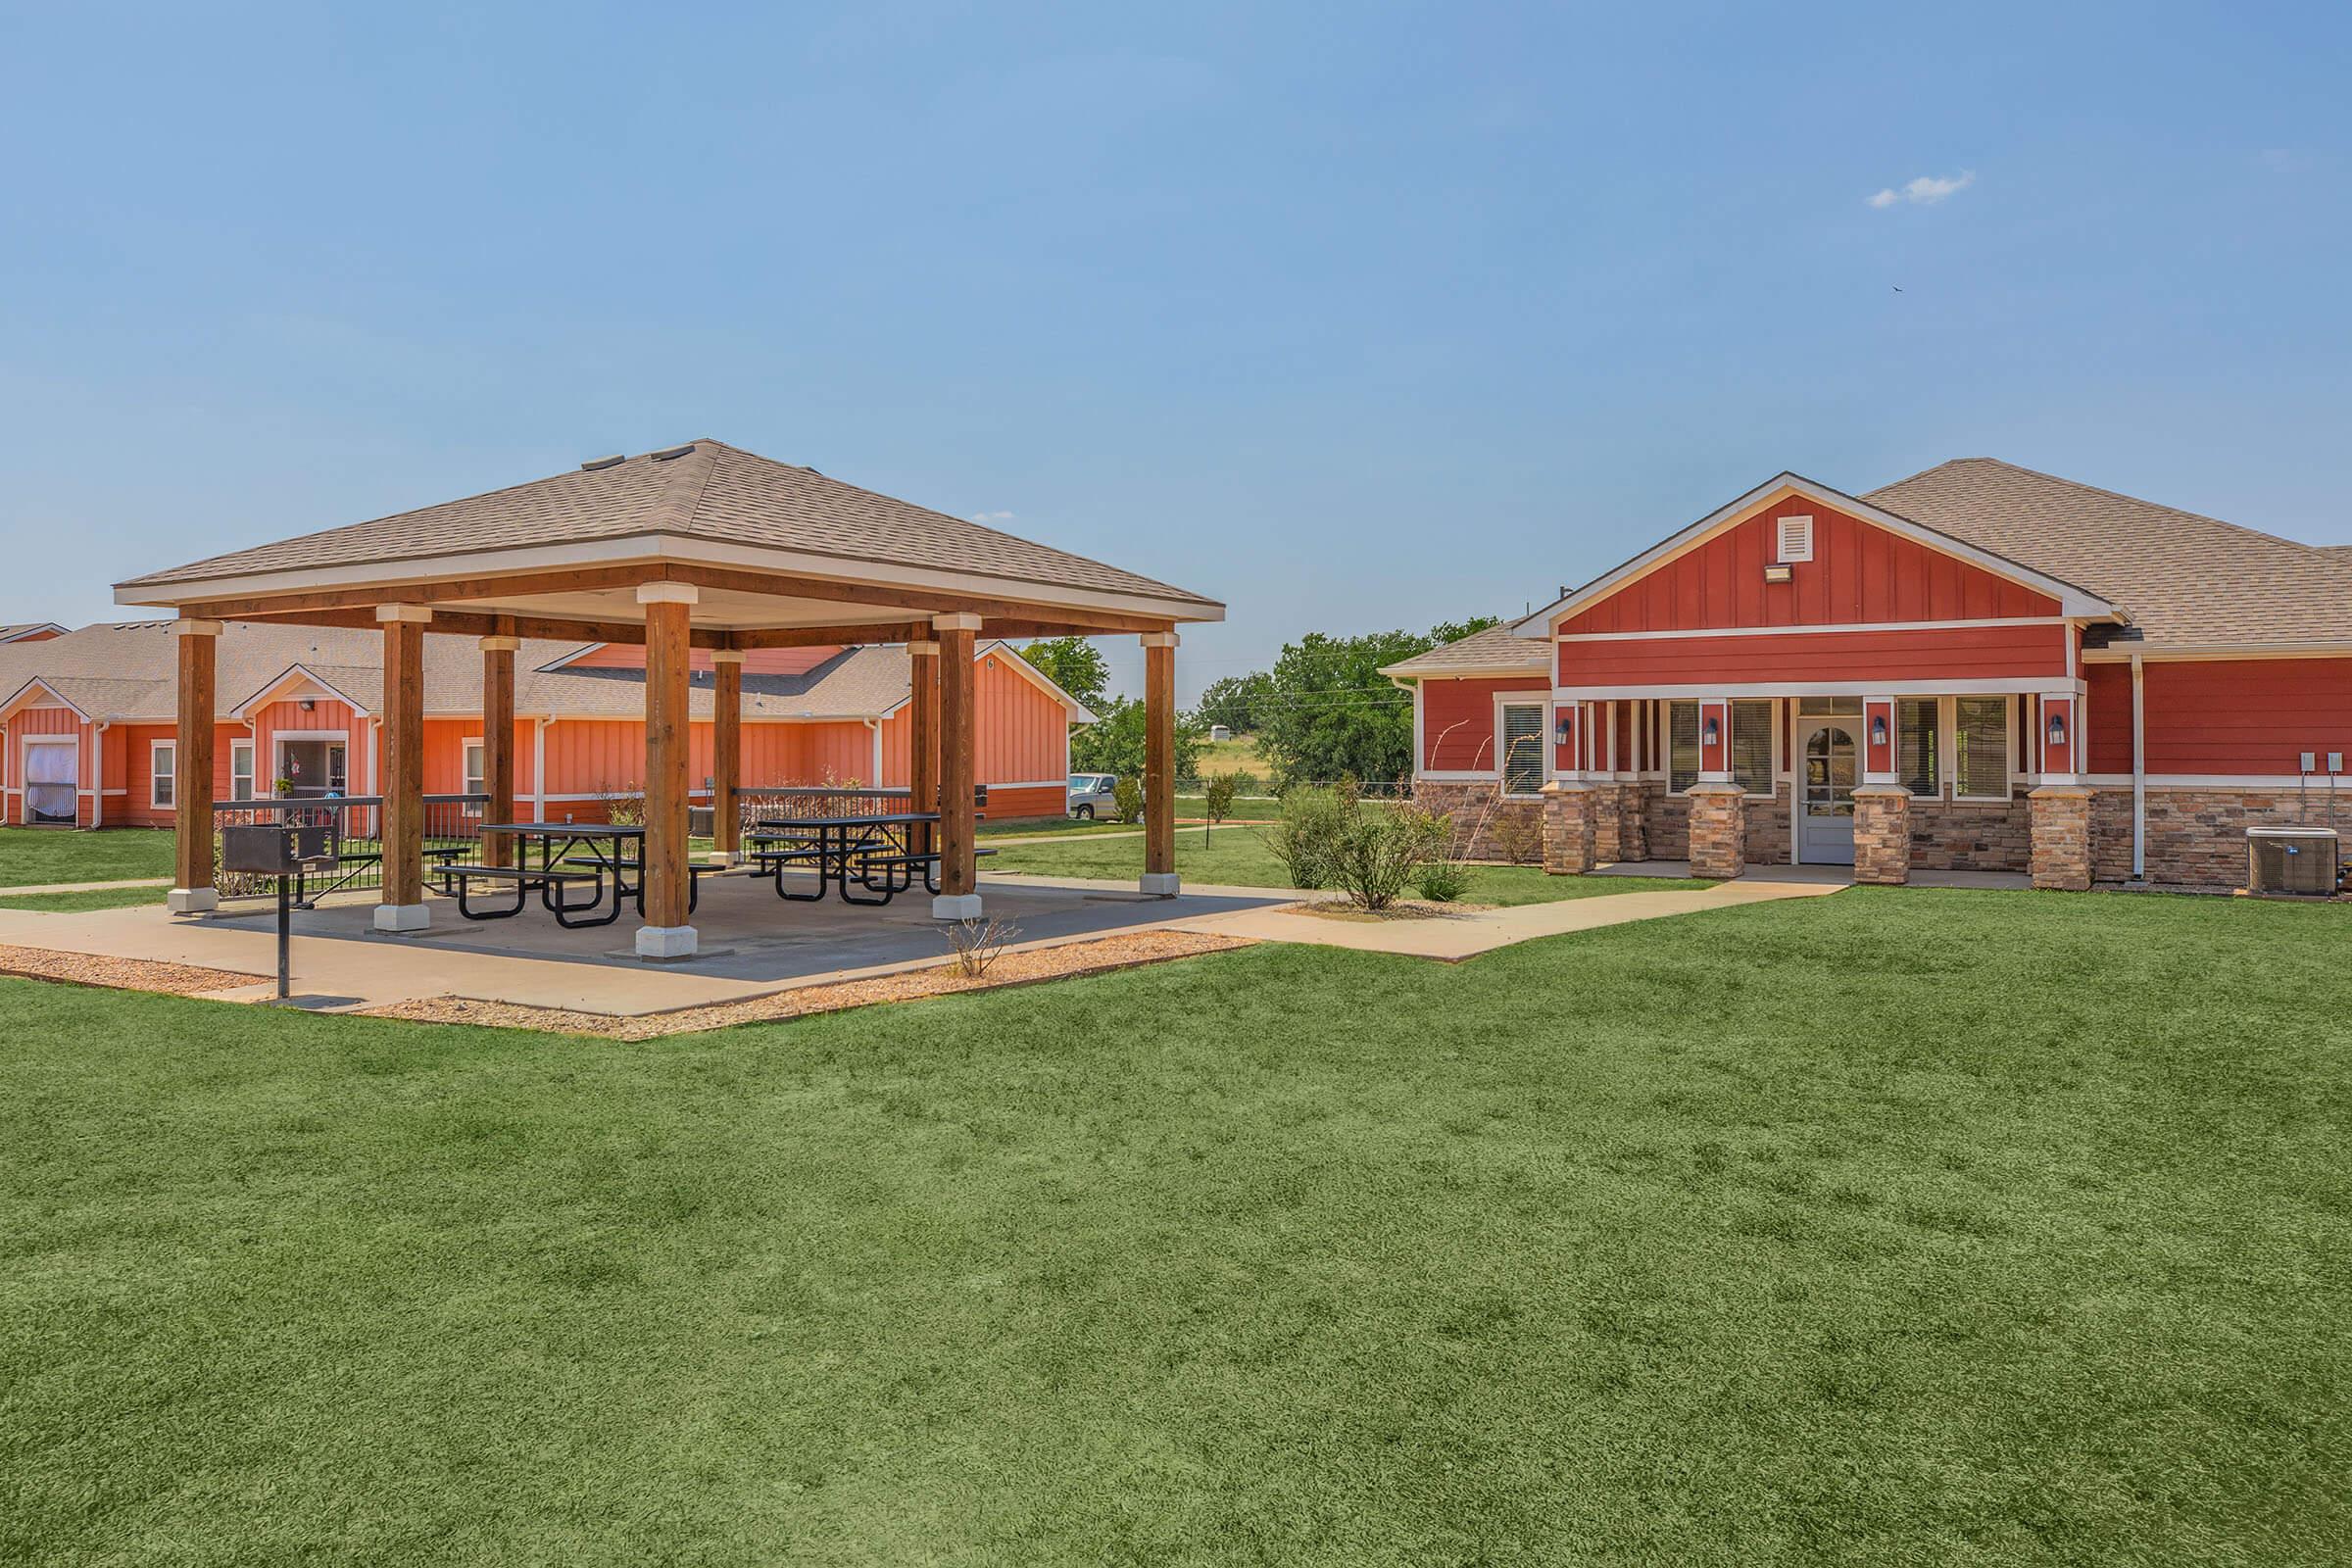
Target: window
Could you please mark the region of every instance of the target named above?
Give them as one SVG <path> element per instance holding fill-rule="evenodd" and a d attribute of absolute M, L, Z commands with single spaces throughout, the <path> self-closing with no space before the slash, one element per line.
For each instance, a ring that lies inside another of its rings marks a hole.
<path fill-rule="evenodd" d="M 1769 796 L 1775 793 L 1776 783 L 1773 772 L 1773 703 L 1769 700 L 1740 700 L 1732 703 L 1731 725 L 1732 734 L 1731 764 L 1733 775 L 1745 794 Z"/>
<path fill-rule="evenodd" d="M 1813 561 L 1813 518 L 1809 515 L 1792 515 L 1778 518 L 1778 562 L 1784 564 Z"/>
<path fill-rule="evenodd" d="M 1896 769 L 1899 780 L 1916 796 L 1940 797 L 1941 791 L 1938 704 L 1935 699 L 1907 699 L 1897 702 L 1896 732 Z"/>
<path fill-rule="evenodd" d="M 1544 756 L 1544 706 L 1540 703 L 1506 703 L 1501 706 L 1500 748 L 1503 794 L 1510 796 L 1532 796 L 1541 792 L 1547 772 Z"/>
<path fill-rule="evenodd" d="M 151 807 L 158 808 L 174 808 L 176 804 L 175 767 L 176 742 L 160 740 L 151 742 Z"/>
<path fill-rule="evenodd" d="M 250 740 L 230 742 L 230 796 L 232 800 L 245 801 L 255 799 L 255 743 Z"/>
<path fill-rule="evenodd" d="M 463 776 L 461 793 L 470 795 L 487 794 L 485 741 L 478 739 L 467 739 L 463 744 Z"/>
<path fill-rule="evenodd" d="M 1699 733 L 1698 705 L 1694 702 L 1674 702 L 1669 704 L 1669 790 L 1674 793 L 1683 793 L 1695 783 L 1699 769 Z"/>
<path fill-rule="evenodd" d="M 2004 697 L 1963 697 L 1955 700 L 1953 753 L 1955 764 L 1955 799 L 2008 800 L 2009 794 L 2009 700 Z"/>

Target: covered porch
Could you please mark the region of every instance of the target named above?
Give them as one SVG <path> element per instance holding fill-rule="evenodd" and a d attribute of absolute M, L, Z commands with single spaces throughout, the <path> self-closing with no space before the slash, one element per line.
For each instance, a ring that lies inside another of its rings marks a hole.
<path fill-rule="evenodd" d="M 640 910 L 624 946 L 637 960 L 692 961 L 704 949 L 689 843 L 689 795 L 707 788 L 714 810 L 701 909 L 741 903 L 707 872 L 748 859 L 741 757 L 742 664 L 754 649 L 892 643 L 912 653 L 910 815 L 908 846 L 939 889 L 922 907 L 925 919 L 968 921 L 985 912 L 976 857 L 974 653 L 977 638 L 1133 635 L 1145 650 L 1147 858 L 1139 895 L 1170 899 L 1180 892 L 1174 858 L 1175 654 L 1182 622 L 1222 619 L 1222 606 L 1193 593 L 707 440 L 634 457 L 603 459 L 530 484 L 197 562 L 117 585 L 118 603 L 166 608 L 176 615 L 178 776 L 215 779 L 216 638 L 228 620 L 380 629 L 385 672 L 380 762 L 382 887 L 368 928 L 428 943 L 451 919 L 447 901 L 429 897 L 423 798 L 424 638 L 471 637 L 483 662 L 482 822 L 514 830 L 484 832 L 475 868 L 484 879 L 522 874 L 524 829 L 515 812 L 514 656 L 523 636 L 644 646 L 644 824 L 619 845 Z M 178 790 L 172 913 L 203 916 L 218 908 L 212 788 Z M 693 779 L 688 735 L 695 651 L 708 653 L 715 746 L 709 778 Z M 537 910 L 488 928 L 502 947 L 539 941 Z M 783 922 L 790 907 L 769 894 L 741 907 Z"/>

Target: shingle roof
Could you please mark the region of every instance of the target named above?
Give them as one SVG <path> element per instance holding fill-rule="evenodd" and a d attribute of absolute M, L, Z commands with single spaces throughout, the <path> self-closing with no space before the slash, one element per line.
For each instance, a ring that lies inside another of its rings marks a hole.
<path fill-rule="evenodd" d="M 5 643 L 31 633 L 50 630 L 64 630 L 53 622 L 0 623 L 0 643 Z"/>
<path fill-rule="evenodd" d="M 2146 642 L 2202 645 L 2352 639 L 2352 551 L 2305 546 L 2208 517 L 1987 459 L 1962 459 L 1938 466 L 1859 497 L 1870 504 L 2087 589 L 2123 608 Z"/>
<path fill-rule="evenodd" d="M 434 557 L 610 539 L 651 533 L 899 565 L 945 569 L 1042 585 L 1182 601 L 1214 610 L 1216 602 L 1167 584 L 713 441 L 698 440 L 673 457 L 641 456 L 592 470 L 577 469 L 493 492 L 206 559 L 117 585 L 129 590 L 267 572 L 409 562 Z"/>
<path fill-rule="evenodd" d="M 1408 677 L 1431 674 L 1544 674 L 1548 667 L 1544 641 L 1516 635 L 1506 622 L 1382 668 L 1381 673 Z"/>

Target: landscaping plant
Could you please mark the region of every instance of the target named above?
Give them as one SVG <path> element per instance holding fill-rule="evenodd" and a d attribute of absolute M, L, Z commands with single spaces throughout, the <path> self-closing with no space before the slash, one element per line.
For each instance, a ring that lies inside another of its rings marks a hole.
<path fill-rule="evenodd" d="M 1236 783 L 1234 775 L 1221 775 L 1207 780 L 1204 792 L 1204 844 L 1209 842 L 1214 823 L 1230 815 L 1236 792 Z"/>
<path fill-rule="evenodd" d="M 990 917 L 985 919 L 968 919 L 947 925 L 945 934 L 954 957 L 954 964 L 958 974 L 969 979 L 981 979 L 1006 947 L 1019 939 L 1018 926 L 1000 918 Z"/>
<path fill-rule="evenodd" d="M 1122 775 L 1115 783 L 1113 794 L 1113 814 L 1116 821 L 1123 823 L 1134 823 L 1142 818 L 1144 808 L 1144 791 L 1141 783 L 1134 777 Z"/>
<path fill-rule="evenodd" d="M 1400 806 L 1393 809 L 1373 811 L 1351 810 L 1335 841 L 1334 881 L 1361 907 L 1375 912 L 1386 908 L 1429 867 L 1444 860 L 1449 829 L 1446 821 L 1417 807 Z"/>
<path fill-rule="evenodd" d="M 1296 788 L 1283 795 L 1281 820 L 1260 834 L 1269 851 L 1282 865 L 1294 889 L 1310 890 L 1330 886 L 1336 870 L 1337 843 L 1345 823 L 1357 813 L 1357 803 L 1352 793 L 1317 788 Z"/>

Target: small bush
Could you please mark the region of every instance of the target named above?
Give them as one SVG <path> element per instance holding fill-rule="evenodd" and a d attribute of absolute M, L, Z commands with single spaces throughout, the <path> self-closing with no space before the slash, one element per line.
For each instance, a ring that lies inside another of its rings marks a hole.
<path fill-rule="evenodd" d="M 1018 940 L 1020 933 L 1017 925 L 992 916 L 986 920 L 968 919 L 946 926 L 945 933 L 957 973 L 966 978 L 981 979 L 1006 947 Z"/>
<path fill-rule="evenodd" d="M 1234 795 L 1241 797 L 1260 797 L 1266 793 L 1263 781 L 1250 769 L 1239 769 L 1225 776 L 1232 782 Z"/>
<path fill-rule="evenodd" d="M 1303 890 L 1319 889 L 1331 885 L 1335 875 L 1339 838 L 1355 813 L 1355 802 L 1333 791 L 1298 787 L 1284 794 L 1280 822 L 1260 833 L 1270 852 L 1285 868 L 1293 887 Z"/>
<path fill-rule="evenodd" d="M 1543 821 L 1538 813 L 1527 811 L 1508 811 L 1496 819 L 1492 828 L 1491 841 L 1498 858 L 1514 865 L 1540 862 L 1543 853 Z"/>
<path fill-rule="evenodd" d="M 646 802 L 642 793 L 628 793 L 610 798 L 607 802 L 607 819 L 611 825 L 626 827 L 643 826 L 646 815 Z"/>
<path fill-rule="evenodd" d="M 1114 784 L 1113 799 L 1113 814 L 1116 821 L 1123 823 L 1134 823 L 1142 817 L 1144 809 L 1144 792 L 1141 783 L 1132 777 L 1122 776 Z"/>
<path fill-rule="evenodd" d="M 1333 879 L 1359 906 L 1376 912 L 1389 906 L 1427 867 L 1443 859 L 1449 828 L 1446 821 L 1418 808 L 1408 806 L 1378 811 L 1350 810 L 1338 837 Z"/>
<path fill-rule="evenodd" d="M 1212 822 L 1223 820 L 1231 815 L 1233 804 L 1237 791 L 1234 775 L 1223 775 L 1209 780 L 1205 787 L 1205 802 L 1206 815 Z"/>
<path fill-rule="evenodd" d="M 1461 861 L 1449 858 L 1438 858 L 1421 867 L 1417 875 L 1416 889 L 1423 899 L 1437 903 L 1456 903 L 1465 897 L 1469 888 L 1470 875 L 1468 867 Z"/>

